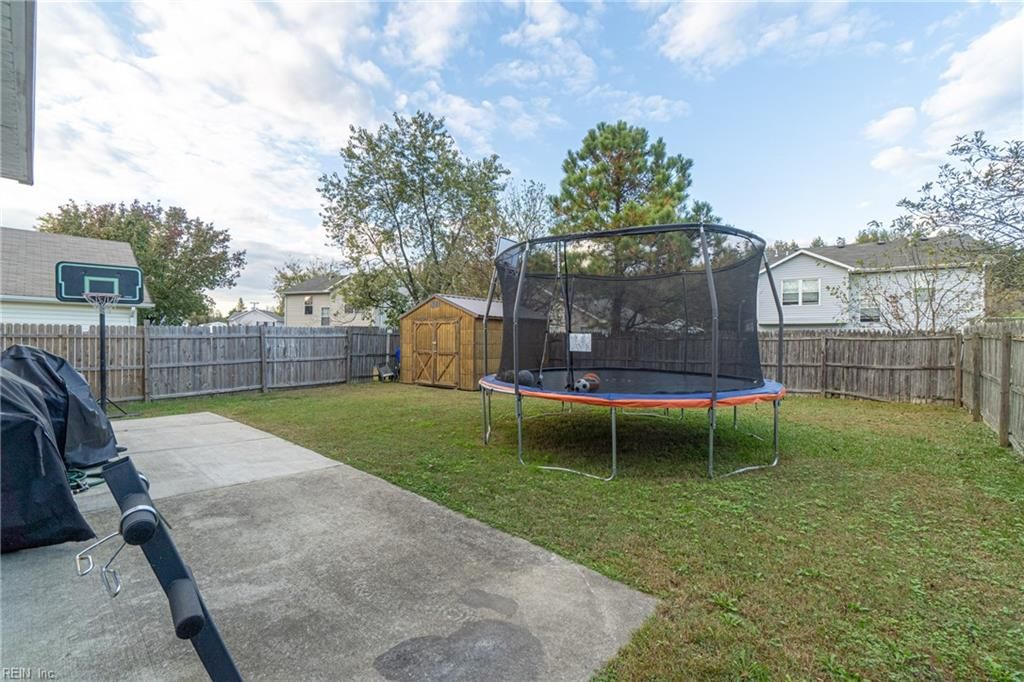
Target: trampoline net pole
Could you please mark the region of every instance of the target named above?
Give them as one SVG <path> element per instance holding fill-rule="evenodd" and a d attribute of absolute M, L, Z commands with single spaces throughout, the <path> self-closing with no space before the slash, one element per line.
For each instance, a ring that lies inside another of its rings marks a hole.
<path fill-rule="evenodd" d="M 716 411 L 717 389 L 719 368 L 718 345 L 719 310 L 714 278 L 714 273 L 707 244 L 707 238 L 703 223 L 699 229 L 701 249 L 707 281 L 712 318 L 711 337 L 711 362 L 709 424 L 708 464 L 708 474 L 710 478 L 714 478 L 714 435 L 716 423 Z"/>

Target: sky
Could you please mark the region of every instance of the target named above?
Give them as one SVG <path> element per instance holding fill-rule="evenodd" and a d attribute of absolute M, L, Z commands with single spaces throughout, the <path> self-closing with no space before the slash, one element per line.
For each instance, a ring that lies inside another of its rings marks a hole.
<path fill-rule="evenodd" d="M 1017 3 L 660 3 L 642 2 L 596 4 L 528 3 L 173 3 L 139 4 L 39 3 L 38 17 L 35 185 L 0 184 L 0 224 L 25 229 L 69 199 L 81 202 L 160 201 L 230 231 L 235 248 L 246 249 L 248 264 L 236 288 L 212 292 L 222 312 L 240 298 L 269 307 L 274 267 L 291 257 L 338 257 L 319 221 L 319 175 L 344 169 L 338 156 L 352 126 L 377 127 L 397 111 L 407 115 L 421 109 L 443 117 L 462 151 L 474 158 L 497 153 L 516 179 L 534 179 L 557 191 L 563 158 L 597 122 L 623 119 L 665 140 L 669 152 L 693 159 L 691 198 L 709 201 L 725 221 L 773 240 L 850 239 L 873 218 L 885 222 L 899 214 L 895 203 L 934 176 L 954 136 L 982 129 L 995 141 L 1024 137 L 1022 54 L 1024 50 L 1024 14 Z"/>

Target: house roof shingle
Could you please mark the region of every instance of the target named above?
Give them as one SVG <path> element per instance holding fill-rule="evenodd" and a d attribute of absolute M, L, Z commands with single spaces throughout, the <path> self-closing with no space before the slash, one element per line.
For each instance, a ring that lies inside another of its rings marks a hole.
<path fill-rule="evenodd" d="M 278 322 L 283 322 L 284 318 L 280 315 L 269 310 L 257 309 L 249 309 L 241 311 L 237 311 L 229 315 L 227 320 L 232 321 L 250 313 L 257 312 L 273 319 Z"/>
<path fill-rule="evenodd" d="M 282 295 L 303 294 L 328 293 L 340 282 L 345 278 L 342 277 L 316 277 L 298 283 L 284 290 Z"/>
<path fill-rule="evenodd" d="M 810 247 L 800 250 L 839 263 L 856 270 L 871 270 L 932 265 L 949 265 L 962 262 L 962 250 L 965 244 L 959 236 L 943 236 L 930 239 L 912 240 L 903 239 L 879 243 L 850 244 L 842 247 L 838 246 Z"/>
<path fill-rule="evenodd" d="M 124 242 L 89 238 L 5 227 L 0 227 L 0 295 L 55 299 L 55 271 L 57 262 L 66 261 L 122 266 L 139 267 L 129 242 Z M 152 305 L 148 290 L 144 288 L 143 305 Z"/>

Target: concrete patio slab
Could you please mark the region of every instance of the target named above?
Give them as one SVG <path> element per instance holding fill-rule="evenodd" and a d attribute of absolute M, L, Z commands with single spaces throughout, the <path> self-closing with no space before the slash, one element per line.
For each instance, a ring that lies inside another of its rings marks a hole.
<path fill-rule="evenodd" d="M 177 468 L 181 486 L 189 480 L 207 489 L 160 498 L 158 506 L 171 524 L 180 551 L 192 567 L 207 603 L 245 679 L 460 680 L 586 679 L 616 652 L 655 608 L 655 600 L 531 544 L 476 522 L 377 478 L 340 464 L 225 486 L 215 484 L 230 475 L 209 468 L 188 448 L 160 450 L 163 466 Z M 95 576 L 75 577 L 72 557 L 81 546 L 61 545 L 2 556 L 2 666 L 54 671 L 58 679 L 194 680 L 206 677 L 189 644 L 174 637 L 165 599 L 139 548 L 126 548 L 116 563 L 125 585 L 120 597 L 109 599 Z M 260 450 L 228 448 L 220 464 L 272 471 L 304 449 L 272 437 L 259 440 Z M 117 511 L 107 508 L 87 514 L 98 534 L 115 527 Z M 195 431 L 185 418 L 175 428 Z M 136 428 L 122 431 L 117 427 L 123 443 Z M 320 456 L 305 450 L 306 463 Z M 96 556 L 105 560 L 114 547 Z"/>
<path fill-rule="evenodd" d="M 127 448 L 136 466 L 151 482 L 151 496 L 155 499 L 338 465 L 335 461 L 270 434 L 209 412 L 114 422 L 118 443 Z M 82 512 L 115 507 L 115 501 L 102 485 L 76 497 Z"/>

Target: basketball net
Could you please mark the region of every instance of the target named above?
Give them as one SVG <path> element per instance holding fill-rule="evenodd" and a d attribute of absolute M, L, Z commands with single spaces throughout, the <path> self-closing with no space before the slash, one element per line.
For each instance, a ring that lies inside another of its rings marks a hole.
<path fill-rule="evenodd" d="M 115 293 L 99 292 L 86 292 L 83 296 L 89 303 L 93 305 L 99 312 L 104 313 L 108 306 L 116 304 L 120 300 L 121 296 Z"/>

